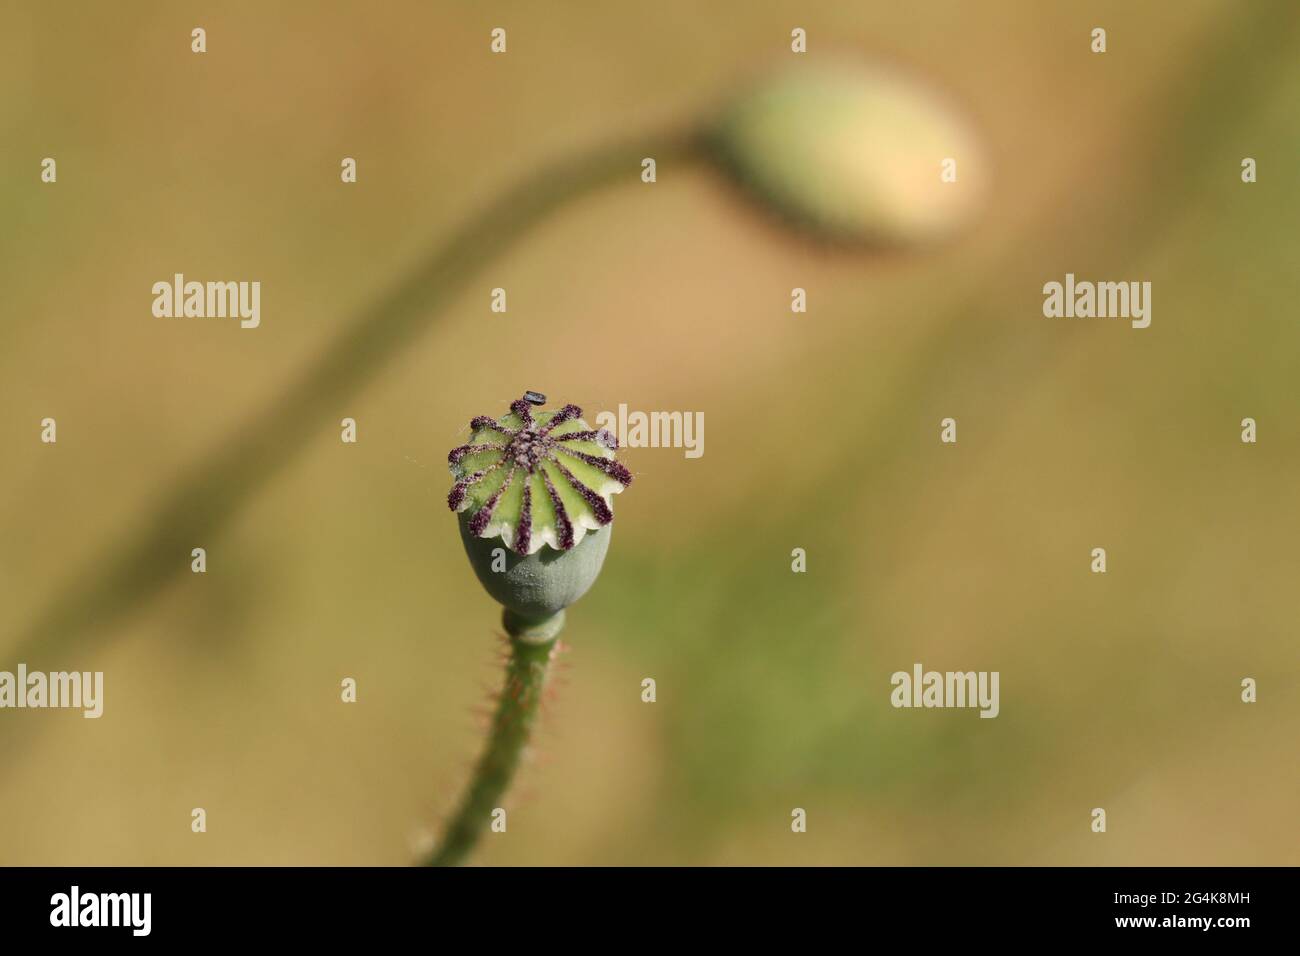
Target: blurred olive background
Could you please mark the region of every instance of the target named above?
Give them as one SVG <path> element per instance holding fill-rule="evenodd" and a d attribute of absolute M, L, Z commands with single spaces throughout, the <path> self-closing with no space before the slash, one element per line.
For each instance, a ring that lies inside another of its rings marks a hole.
<path fill-rule="evenodd" d="M 207 574 L 182 573 L 133 615 L 26 661 L 32 668 L 105 671 L 105 714 L 0 711 L 0 861 L 10 864 L 406 864 L 452 808 L 483 738 L 475 713 L 498 683 L 497 610 L 473 579 L 446 504 L 446 455 L 473 414 L 497 413 L 526 387 L 585 407 L 703 411 L 705 456 L 658 448 L 624 452 L 638 480 L 618 501 L 617 534 L 601 582 L 571 613 L 560 684 L 510 806 L 508 834 L 487 837 L 476 861 L 495 864 L 1293 864 L 1300 861 L 1296 634 L 1300 335 L 1296 316 L 1300 45 L 1290 3 L 762 3 L 626 3 L 14 3 L 0 11 L 0 669 L 14 670 L 25 627 L 90 579 L 106 548 L 140 527 L 186 467 L 273 402 L 288 381 L 439 238 L 540 164 L 586 146 L 701 114 L 742 81 L 788 62 L 790 29 L 808 30 L 810 57 L 850 54 L 897 66 L 955 102 L 986 147 L 992 184 L 982 215 L 956 242 L 889 255 L 826 249 L 766 221 L 709 171 L 664 164 L 652 188 L 637 177 L 571 205 L 478 274 L 445 314 L 351 401 L 321 408 L 311 443 L 207 547 Z M 190 278 L 262 281 L 262 327 L 152 317 L 150 285 L 178 271 Z M 891 709 L 889 675 L 918 661 L 935 670 L 1000 670 L 1002 715 Z M 1041 287 L 1064 277 L 1152 281 L 1153 324 L 1043 318 Z M 1091 548 L 1108 548 L 1109 574 L 1089 574 Z M 339 183 L 341 157 L 358 159 L 359 183 Z M 944 416 L 959 420 L 958 445 L 938 442 Z M 359 444 L 339 442 L 341 417 L 358 420 Z M 1240 443 L 1242 417 L 1259 420 L 1259 444 Z M 508 289 L 509 313 L 489 312 L 489 290 Z M 494 26 L 508 29 L 508 54 L 488 53 Z M 43 417 L 58 419 L 58 445 L 38 441 Z M 1109 53 L 1089 52 L 1092 27 L 1107 28 Z M 808 289 L 808 315 L 790 314 L 794 286 Z M 1259 680 L 1258 704 L 1238 700 L 1244 676 Z M 44 156 L 57 158 L 58 184 L 38 181 Z M 358 680 L 359 703 L 339 702 L 342 678 Z M 1259 183 L 1240 183 L 1244 156 L 1258 159 Z M 1108 810 L 1109 832 L 1090 833 L 1092 807 Z M 192 27 L 208 30 L 208 53 L 190 53 Z M 190 832 L 191 808 L 207 809 L 208 833 Z M 808 833 L 790 833 L 791 808 L 807 810 Z M 790 573 L 792 548 L 807 549 L 808 573 Z M 658 702 L 641 703 L 642 678 L 657 679 Z"/>

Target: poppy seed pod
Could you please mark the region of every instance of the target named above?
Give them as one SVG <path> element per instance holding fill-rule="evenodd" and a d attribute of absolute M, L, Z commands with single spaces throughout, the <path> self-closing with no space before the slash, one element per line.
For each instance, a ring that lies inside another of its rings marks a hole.
<path fill-rule="evenodd" d="M 960 117 L 924 87 L 892 71 L 849 62 L 799 63 L 746 91 L 727 106 L 706 136 L 710 154 L 723 170 L 769 210 L 823 238 L 888 246 L 912 245 L 946 235 L 965 222 L 984 194 L 985 165 L 975 138 Z"/>
<path fill-rule="evenodd" d="M 591 430 L 574 404 L 547 413 L 537 409 L 547 401 L 540 393 L 526 392 L 499 420 L 480 415 L 470 422 L 470 441 L 452 450 L 447 458 L 455 481 L 447 499 L 450 509 L 458 513 L 462 539 L 473 570 L 489 594 L 507 609 L 507 624 L 512 633 L 556 616 L 588 591 L 604 563 L 612 532 L 612 496 L 631 484 L 632 474 L 614 458 L 618 440 L 606 429 Z M 547 627 L 533 635 L 545 640 Z"/>

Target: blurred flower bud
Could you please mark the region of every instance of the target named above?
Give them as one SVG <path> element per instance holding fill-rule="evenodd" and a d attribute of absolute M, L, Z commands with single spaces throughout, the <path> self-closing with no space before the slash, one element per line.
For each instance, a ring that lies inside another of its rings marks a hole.
<path fill-rule="evenodd" d="M 592 430 L 581 417 L 581 409 L 571 404 L 552 412 L 536 411 L 546 397 L 529 391 L 499 420 L 480 415 L 470 422 L 470 442 L 450 451 L 449 462 L 455 481 L 447 500 L 450 508 L 459 514 L 462 540 L 477 577 L 491 596 L 523 620 L 538 620 L 556 614 L 586 593 L 602 567 L 612 532 L 612 497 L 632 482 L 632 475 L 614 458 L 618 440 L 606 430 Z"/>
<path fill-rule="evenodd" d="M 844 62 L 828 64 L 800 63 L 755 86 L 730 103 L 707 135 L 711 152 L 722 168 L 769 209 L 825 238 L 892 246 L 918 244 L 950 233 L 967 220 L 983 196 L 986 171 L 977 141 L 962 119 L 920 85 L 884 69 Z"/>

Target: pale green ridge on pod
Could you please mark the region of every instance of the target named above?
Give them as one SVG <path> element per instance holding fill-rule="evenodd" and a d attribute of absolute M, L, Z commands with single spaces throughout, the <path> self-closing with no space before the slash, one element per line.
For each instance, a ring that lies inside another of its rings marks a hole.
<path fill-rule="evenodd" d="M 500 538 L 484 538 L 476 536 L 469 530 L 469 516 L 463 513 L 458 516 L 462 539 L 474 572 L 489 595 L 505 607 L 525 619 L 539 620 L 570 606 L 585 594 L 595 581 L 605 560 L 612 534 L 612 524 L 588 533 L 573 548 L 563 551 L 548 547 L 523 557 L 504 547 Z M 504 567 L 504 571 L 493 571 L 494 567 Z"/>
<path fill-rule="evenodd" d="M 977 138 L 960 117 L 923 86 L 891 70 L 843 61 L 834 63 L 800 62 L 731 101 L 707 135 L 712 154 L 725 170 L 773 211 L 827 238 L 894 246 L 916 244 L 949 234 L 968 220 L 983 198 L 987 173 Z M 956 182 L 946 182 L 941 178 L 945 159 L 956 159 Z"/>

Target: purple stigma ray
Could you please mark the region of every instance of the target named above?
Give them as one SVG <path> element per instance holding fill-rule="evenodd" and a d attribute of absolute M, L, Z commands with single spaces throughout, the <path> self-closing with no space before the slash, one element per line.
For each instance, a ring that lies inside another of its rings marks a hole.
<path fill-rule="evenodd" d="M 471 484 L 483 477 L 484 472 L 478 472 L 473 475 L 457 480 L 449 493 L 447 498 L 449 509 L 453 511 L 459 511 L 464 502 L 468 488 Z"/>
<path fill-rule="evenodd" d="M 572 525 L 568 517 L 567 512 L 547 472 L 542 468 L 541 473 L 555 512 L 559 545 L 561 550 L 570 550 L 574 545 L 574 538 Z"/>
<path fill-rule="evenodd" d="M 611 510 L 603 498 L 576 478 L 570 471 L 557 461 L 552 460 L 552 462 L 574 489 L 591 508 L 598 523 L 602 525 L 610 524 L 613 517 Z"/>
<path fill-rule="evenodd" d="M 472 534 L 477 537 L 482 537 L 496 507 L 504 493 L 512 483 L 516 470 L 513 465 L 501 486 L 470 519 L 469 528 Z"/>
<path fill-rule="evenodd" d="M 448 504 L 451 511 L 459 511 L 464 502 L 467 491 L 470 486 L 480 481 L 501 466 L 505 462 L 501 460 L 493 463 L 489 467 L 457 480 L 448 496 Z"/>
<path fill-rule="evenodd" d="M 596 457 L 558 445 L 556 449 L 599 470 L 609 477 L 621 483 L 626 487 L 632 483 L 633 477 L 626 467 L 615 460 Z M 565 474 L 571 481 L 577 481 L 566 469 Z M 556 461 L 557 466 L 564 468 Z"/>
<path fill-rule="evenodd" d="M 502 444 L 488 443 L 462 445 L 451 450 L 448 455 L 448 462 L 453 465 L 457 464 L 468 455 L 488 451 L 504 451 L 506 446 Z"/>
<path fill-rule="evenodd" d="M 518 555 L 525 556 L 529 553 L 531 542 L 531 476 L 526 476 L 523 490 L 522 505 L 515 537 L 515 550 Z"/>
<path fill-rule="evenodd" d="M 525 430 L 531 429 L 535 423 L 531 413 L 531 405 L 526 399 L 522 398 L 513 401 L 509 409 L 521 419 L 523 426 Z"/>
<path fill-rule="evenodd" d="M 571 432 L 553 438 L 555 442 L 584 441 L 597 443 L 612 451 L 616 451 L 619 447 L 616 437 L 606 429 Z"/>
<path fill-rule="evenodd" d="M 517 432 L 502 425 L 495 420 L 487 416 L 477 416 L 470 420 L 469 426 L 472 432 L 484 429 L 490 429 L 495 431 L 508 437 L 514 437 Z"/>
<path fill-rule="evenodd" d="M 578 418 L 582 415 L 582 411 L 580 407 L 572 404 L 567 404 L 554 415 L 540 431 L 539 434 L 546 435 L 555 427 L 568 421 Z"/>

